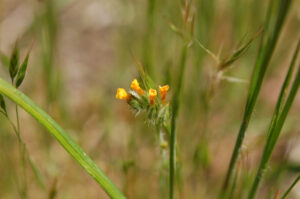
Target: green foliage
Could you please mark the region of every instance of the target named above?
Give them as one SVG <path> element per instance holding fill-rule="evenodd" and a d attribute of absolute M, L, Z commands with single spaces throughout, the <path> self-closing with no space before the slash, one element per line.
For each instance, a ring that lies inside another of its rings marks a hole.
<path fill-rule="evenodd" d="M 16 87 L 17 88 L 21 85 L 25 77 L 28 64 L 29 57 L 29 53 L 28 53 L 20 66 L 19 65 L 20 59 L 19 54 L 19 50 L 17 44 L 16 44 L 14 49 L 10 58 L 9 58 L 3 53 L 0 54 L 2 64 L 7 67 L 8 66 L 10 77 L 12 82 Z"/>
<path fill-rule="evenodd" d="M 169 106 L 168 104 L 164 105 L 160 98 L 155 97 L 155 104 L 151 104 L 149 98 L 149 93 L 145 91 L 144 90 L 145 94 L 141 96 L 136 93 L 137 92 L 131 90 L 129 93 L 131 97 L 131 98 L 128 102 L 128 103 L 133 110 L 134 110 L 136 114 L 141 114 L 139 113 L 145 112 L 149 120 L 152 124 L 158 128 L 160 128 L 166 124 L 168 120 L 169 110 Z"/>
<path fill-rule="evenodd" d="M 181 95 L 183 87 L 186 64 L 187 56 L 189 45 L 190 44 L 185 44 L 182 48 L 181 56 L 180 58 L 178 75 L 176 88 L 174 88 L 174 92 L 172 100 L 172 104 L 171 123 L 170 146 L 169 165 L 170 169 L 169 173 L 170 193 L 169 198 L 171 199 L 175 198 L 175 186 L 174 182 L 175 178 L 176 162 L 176 144 L 177 124 L 177 120 L 181 99 Z"/>
<path fill-rule="evenodd" d="M 11 54 L 7 55 L 0 50 L 0 62 L 5 72 L 10 71 L 2 77 L 10 76 L 11 84 L 0 78 L 0 115 L 1 137 L 0 160 L 5 154 L 8 165 L 0 164 L 0 169 L 5 171 L 0 179 L 0 197 L 14 197 L 18 194 L 23 199 L 33 196 L 40 191 L 48 198 L 80 197 L 76 193 L 97 194 L 94 186 L 88 187 L 81 183 L 73 191 L 74 181 L 84 181 L 85 172 L 77 173 L 77 167 L 68 167 L 73 163 L 52 152 L 57 140 L 74 159 L 103 189 L 112 198 L 171 198 L 208 198 L 233 199 L 254 199 L 261 187 L 261 193 L 257 197 L 273 198 L 280 186 L 285 187 L 288 172 L 299 175 L 300 166 L 290 162 L 290 152 L 293 148 L 295 132 L 298 128 L 298 113 L 295 109 L 287 122 L 286 118 L 299 86 L 299 73 L 296 66 L 299 43 L 290 63 L 267 134 L 262 134 L 265 123 L 269 121 L 270 107 L 278 81 L 277 75 L 285 70 L 287 54 L 298 30 L 295 9 L 288 11 L 293 0 L 277 0 L 263 1 L 259 0 L 231 1 L 201 0 L 160 1 L 156 0 L 136 1 L 106 1 L 88 2 L 46 0 L 32 5 L 30 1 L 19 4 L 4 2 L 0 3 L 1 11 L 8 14 L 15 5 L 27 11 L 18 13 L 18 17 L 33 11 L 34 20 L 23 36 L 18 34 L 19 48 L 16 44 Z M 143 91 L 130 89 L 120 98 L 136 117 L 129 116 L 124 104 L 117 105 L 112 96 L 116 87 L 136 75 Z M 158 89 L 157 81 L 171 86 L 171 101 L 165 103 L 158 91 L 154 101 L 150 100 L 149 89 Z M 88 152 L 95 161 L 103 151 L 107 150 L 100 159 L 108 173 L 118 170 L 113 176 L 122 193 L 80 147 L 88 143 Z M 19 105 L 49 131 L 39 130 L 37 135 L 28 131 L 37 129 L 19 115 Z M 18 90 L 27 76 L 25 80 L 30 80 L 25 94 L 38 99 L 45 109 L 40 108 Z M 232 147 L 234 148 L 224 183 L 220 193 L 216 190 L 222 186 L 219 182 L 224 174 L 224 164 Z M 58 125 L 57 121 L 73 132 L 78 132 L 78 144 Z M 33 53 L 23 58 L 22 48 L 33 41 Z M 35 77 L 28 78 L 26 72 L 29 65 L 37 63 Z M 72 177 L 61 177 L 61 162 Z M 299 180 L 298 176 L 281 198 L 285 198 Z M 2 15 L 5 25 L 15 18 L 8 15 Z M 267 92 L 262 94 L 262 99 L 258 98 L 264 80 Z M 235 129 L 240 126 L 235 145 L 232 139 Z M 289 26 L 283 31 L 285 19 L 290 12 Z M 279 39 L 281 39 L 278 55 L 272 59 Z M 243 101 L 248 88 L 248 94 L 243 111 L 239 109 Z M 248 140 L 243 141 L 249 125 L 251 133 Z M 36 148 L 35 157 L 31 158 L 29 151 Z M 287 133 L 281 136 L 281 130 L 285 124 Z M 8 127 L 12 127 L 13 137 L 7 133 Z M 9 28 L 1 27 L 1 33 L 15 28 Z M 107 12 L 96 13 L 99 6 Z M 253 168 L 253 162 L 259 162 L 259 168 Z M 262 157 L 256 153 L 263 146 Z M 6 53 L 6 40 L 1 46 Z M 273 63 L 268 77 L 269 63 Z M 2 41 L 7 34 L 0 34 Z M 100 20 L 88 20 L 99 16 Z M 244 36 L 237 46 L 235 42 Z M 250 71 L 253 75 L 248 82 Z M 266 18 L 260 17 L 266 13 L 268 7 Z M 273 155 L 276 146 L 279 150 Z M 7 103 L 10 98 L 14 104 Z M 44 167 L 42 173 L 38 166 Z M 54 115 L 55 121 L 48 115 Z M 137 69 L 132 67 L 134 61 Z M 249 67 L 255 62 L 254 68 Z"/>
<path fill-rule="evenodd" d="M 286 191 L 281 198 L 281 199 L 285 199 L 288 195 L 290 192 L 298 182 L 300 179 L 300 174 L 289 187 Z"/>
<path fill-rule="evenodd" d="M 25 95 L 21 92 L 10 85 L 4 80 L 0 79 L 0 93 L 6 96 L 16 103 L 26 111 L 48 130 L 53 136 L 65 149 L 83 169 L 95 179 L 99 184 L 107 193 L 111 198 L 120 199 L 124 199 L 125 197 L 116 187 L 97 165 L 93 162 L 90 158 L 73 140 L 49 115 L 40 108 L 31 100 Z"/>
<path fill-rule="evenodd" d="M 243 119 L 235 145 L 227 173 L 222 190 L 221 195 L 223 195 L 223 193 L 228 187 L 231 180 L 232 174 L 235 167 L 242 144 L 244 139 L 245 133 L 248 127 L 257 99 L 265 74 L 267 68 L 280 34 L 283 25 L 291 3 L 291 0 L 273 0 L 270 4 L 266 19 L 263 36 L 262 37 L 257 59 L 255 65 L 252 75 L 245 109 Z"/>
<path fill-rule="evenodd" d="M 5 101 L 2 95 L 0 93 L 0 112 L 5 115 L 7 114 L 6 105 Z"/>
<path fill-rule="evenodd" d="M 252 43 L 261 33 L 261 31 L 258 31 L 255 35 L 250 38 L 246 43 L 242 45 L 233 52 L 233 54 L 226 58 L 222 59 L 218 65 L 219 70 L 225 70 L 229 67 L 236 61 L 243 56 L 250 47 Z"/>
<path fill-rule="evenodd" d="M 28 53 L 21 66 L 18 72 L 15 85 L 16 85 L 17 88 L 21 85 L 24 79 L 26 73 L 28 62 L 29 57 L 29 53 Z"/>
<path fill-rule="evenodd" d="M 256 176 L 255 180 L 253 184 L 248 199 L 254 199 L 255 195 L 264 172 L 271 157 L 275 146 L 278 140 L 281 130 L 283 126 L 288 113 L 295 97 L 299 87 L 300 81 L 300 65 L 299 65 L 297 74 L 291 88 L 289 94 L 288 92 L 289 84 L 293 75 L 294 67 L 299 49 L 300 42 L 299 42 L 296 49 L 293 57 L 287 74 L 280 93 L 275 110 L 268 133 L 267 138 L 266 144 L 264 146 L 263 154 L 260 163 Z"/>
<path fill-rule="evenodd" d="M 9 70 L 10 76 L 12 80 L 13 82 L 16 75 L 17 75 L 19 67 L 19 51 L 17 45 L 16 45 L 13 51 L 12 55 L 10 59 Z"/>

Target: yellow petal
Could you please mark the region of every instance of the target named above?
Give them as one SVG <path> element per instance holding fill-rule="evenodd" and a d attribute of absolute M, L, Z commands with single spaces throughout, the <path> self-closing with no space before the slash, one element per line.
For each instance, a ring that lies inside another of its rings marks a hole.
<path fill-rule="evenodd" d="M 159 86 L 159 91 L 161 95 L 165 95 L 168 91 L 169 89 L 169 85 L 165 85 L 163 86 Z"/>
<path fill-rule="evenodd" d="M 139 95 L 143 95 L 144 92 L 143 91 L 140 86 L 138 81 L 136 80 L 138 79 L 134 79 L 131 84 L 131 88 L 136 91 Z"/>
<path fill-rule="evenodd" d="M 122 88 L 118 88 L 117 91 L 116 98 L 119 99 L 123 100 L 127 100 L 131 97 L 130 96 L 126 91 L 126 90 Z"/>

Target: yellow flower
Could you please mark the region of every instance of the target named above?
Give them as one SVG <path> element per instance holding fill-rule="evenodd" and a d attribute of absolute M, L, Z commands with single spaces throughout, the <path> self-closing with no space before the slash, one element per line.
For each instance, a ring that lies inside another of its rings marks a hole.
<path fill-rule="evenodd" d="M 157 91 L 154 89 L 150 88 L 149 91 L 149 96 L 151 105 L 155 104 L 154 103 L 154 100 L 157 95 Z"/>
<path fill-rule="evenodd" d="M 131 84 L 131 88 L 136 91 L 139 95 L 143 95 L 144 93 L 140 86 L 138 81 L 135 79 L 134 79 Z"/>
<path fill-rule="evenodd" d="M 117 91 L 116 97 L 117 99 L 126 100 L 130 100 L 130 96 L 126 91 L 126 90 L 122 88 L 118 88 Z"/>
<path fill-rule="evenodd" d="M 159 86 L 159 90 L 162 102 L 165 104 L 165 98 L 167 93 L 169 89 L 169 86 L 167 85 L 163 86 Z"/>

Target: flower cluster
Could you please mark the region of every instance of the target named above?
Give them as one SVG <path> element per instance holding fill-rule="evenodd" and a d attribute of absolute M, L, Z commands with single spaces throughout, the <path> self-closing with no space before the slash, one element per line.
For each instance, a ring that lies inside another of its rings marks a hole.
<path fill-rule="evenodd" d="M 166 96 L 169 89 L 169 85 L 159 86 L 158 89 L 159 93 L 159 97 L 157 96 L 158 94 L 157 90 L 153 88 L 149 88 L 147 92 L 145 89 L 142 89 L 137 79 L 134 79 L 131 84 L 131 86 L 130 84 L 131 90 L 127 91 L 123 88 L 119 88 L 117 89 L 116 98 L 121 100 L 125 100 L 130 106 L 132 108 L 138 113 L 142 112 L 143 111 L 147 113 L 148 114 L 148 118 L 156 125 L 160 125 L 164 123 L 169 114 L 169 106 L 166 102 Z"/>

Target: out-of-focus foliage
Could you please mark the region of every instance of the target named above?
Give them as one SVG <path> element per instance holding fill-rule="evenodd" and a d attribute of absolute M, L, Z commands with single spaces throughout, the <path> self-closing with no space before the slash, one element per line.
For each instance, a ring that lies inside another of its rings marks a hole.
<path fill-rule="evenodd" d="M 177 120 L 175 193 L 176 198 L 217 198 L 224 179 L 241 122 L 248 92 L 251 76 L 264 30 L 264 23 L 268 7 L 272 1 L 250 0 L 163 0 L 109 0 L 1 0 L 0 5 L 0 77 L 8 81 L 14 76 L 17 87 L 51 115 L 89 155 L 126 196 L 131 199 L 165 198 L 169 193 L 168 162 L 162 162 L 162 157 L 168 161 L 169 146 L 161 151 L 161 141 L 169 137 L 160 138 L 154 126 L 148 123 L 149 112 L 145 111 L 137 116 L 124 101 L 115 100 L 117 88 L 122 87 L 129 91 L 132 79 L 140 77 L 143 66 L 146 72 L 145 89 L 158 85 L 169 85 L 170 89 L 166 99 L 173 112 L 172 101 L 181 77 L 183 82 L 179 100 L 180 104 Z M 23 167 L 18 141 L 10 122 L 0 115 L 0 198 L 10 199 L 24 196 L 20 191 L 26 182 L 27 198 L 108 198 L 104 191 L 77 165 L 54 139 L 24 111 L 19 109 L 20 132 L 31 160 Z M 238 170 L 233 171 L 233 183 L 228 193 L 231 198 L 246 198 L 249 194 L 267 138 L 267 134 L 278 96 L 299 38 L 300 28 L 300 1 L 292 1 L 285 23 L 268 67 L 238 159 Z M 298 92 L 291 108 L 269 162 L 257 193 L 257 198 L 273 198 L 278 189 L 280 198 L 299 175 L 300 161 L 299 157 L 300 101 Z M 8 99 L 0 95 L 0 112 L 7 113 L 13 122 L 17 123 L 15 106 Z M 299 185 L 295 186 L 288 197 L 300 198 Z M 188 49 L 183 61 L 183 47 L 188 44 Z M 180 76 L 182 61 L 185 66 L 184 76 Z M 299 60 L 295 61 L 295 69 L 299 64 Z"/>

